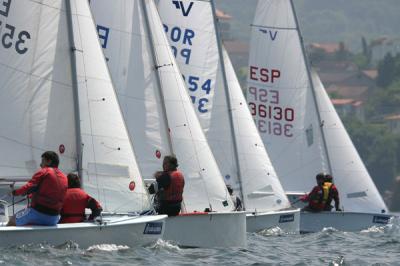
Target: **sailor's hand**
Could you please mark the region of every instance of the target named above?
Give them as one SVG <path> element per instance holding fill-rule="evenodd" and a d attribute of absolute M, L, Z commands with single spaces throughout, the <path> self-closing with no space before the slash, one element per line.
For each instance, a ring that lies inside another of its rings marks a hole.
<path fill-rule="evenodd" d="M 303 195 L 305 196 L 301 196 L 299 199 L 300 201 L 305 202 L 307 201 L 307 195 Z"/>

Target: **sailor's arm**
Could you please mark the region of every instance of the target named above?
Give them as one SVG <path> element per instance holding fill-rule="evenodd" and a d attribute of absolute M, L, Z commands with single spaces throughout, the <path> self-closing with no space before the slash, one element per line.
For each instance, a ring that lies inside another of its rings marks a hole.
<path fill-rule="evenodd" d="M 44 176 L 46 172 L 46 170 L 45 169 L 41 169 L 41 170 L 35 173 L 32 177 L 25 185 L 18 189 L 13 191 L 12 194 L 16 196 L 24 195 L 29 194 L 36 190 L 39 184 Z"/>

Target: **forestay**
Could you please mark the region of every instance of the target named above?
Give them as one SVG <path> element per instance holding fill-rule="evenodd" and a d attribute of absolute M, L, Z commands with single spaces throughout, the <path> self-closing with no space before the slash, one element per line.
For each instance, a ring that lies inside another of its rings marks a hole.
<path fill-rule="evenodd" d="M 158 8 L 168 37 L 181 71 L 185 78 L 189 93 L 206 136 L 227 184 L 230 184 L 237 194 L 242 196 L 246 210 L 256 210 L 260 211 L 281 209 L 288 207 L 289 203 L 278 180 L 247 107 L 239 84 L 228 56 L 224 50 L 224 63 L 219 56 L 218 43 L 214 22 L 213 9 L 210 1 L 159 1 Z M 223 80 L 223 69 L 221 64 L 225 64 L 227 80 L 227 89 Z M 238 160 L 235 159 L 235 153 L 234 143 L 236 141 Z M 231 126 L 229 112 L 232 112 L 233 131 Z M 227 100 L 230 96 L 231 106 L 230 110 Z M 231 95 L 226 95 L 228 89 Z"/>
<path fill-rule="evenodd" d="M 0 7 L 0 152 L 0 177 L 8 179 L 21 178 L 30 178 L 39 167 L 41 155 L 46 150 L 58 151 L 61 163 L 60 168 L 66 172 L 76 170 L 77 151 L 73 95 L 70 61 L 70 52 L 68 40 L 67 21 L 63 1 L 48 1 L 41 3 L 37 1 L 23 0 L 14 1 L 8 0 L 0 0 Z"/>
<path fill-rule="evenodd" d="M 286 191 L 296 191 L 307 192 L 316 184 L 315 177 L 317 173 L 329 170 L 324 150 L 320 127 L 317 116 L 317 112 L 312 93 L 295 20 L 290 1 L 272 0 L 273 1 L 260 0 L 257 5 L 255 18 L 251 28 L 251 42 L 249 60 L 247 98 L 248 104 L 273 165 Z"/>
<path fill-rule="evenodd" d="M 324 129 L 334 180 L 340 191 L 341 197 L 345 210 L 349 210 L 359 212 L 374 212 L 378 213 L 384 210 L 387 212 L 387 208 L 385 204 L 353 144 L 337 113 L 316 72 L 312 70 L 312 79 L 316 93 L 317 99 L 322 121 L 324 121 Z"/>
<path fill-rule="evenodd" d="M 91 3 L 92 11 L 95 17 L 100 38 L 117 91 L 118 96 L 142 172 L 146 178 L 152 178 L 155 171 L 160 170 L 163 156 L 173 153 L 177 156 L 180 168 L 184 174 L 186 182 L 184 192 L 184 199 L 186 211 L 202 211 L 206 208 L 211 208 L 216 211 L 232 210 L 232 203 L 226 190 L 223 180 L 194 111 L 189 97 L 164 33 L 163 28 L 153 1 L 145 0 L 138 0 L 132 1 L 122 0 L 114 1 L 98 0 Z"/>
<path fill-rule="evenodd" d="M 72 5 L 75 52 L 77 62 L 78 84 L 81 112 L 81 127 L 83 147 L 83 177 L 85 189 L 92 195 L 102 202 L 103 210 L 113 212 L 141 211 L 149 208 L 149 199 L 136 163 L 135 158 L 124 121 L 110 77 L 105 60 L 98 38 L 94 22 L 87 1 L 74 0 Z"/>
<path fill-rule="evenodd" d="M 261 136 L 286 191 L 309 191 L 315 184 L 315 175 L 321 171 L 329 172 L 333 175 L 341 196 L 341 206 L 348 211 L 371 212 L 380 212 L 387 209 L 385 205 L 363 164 L 333 107 L 317 76 L 313 73 L 314 79 L 310 80 L 295 15 L 291 1 L 287 0 L 262 0 L 258 3 L 256 15 L 252 27 L 252 37 L 249 64 L 247 100 Z"/>

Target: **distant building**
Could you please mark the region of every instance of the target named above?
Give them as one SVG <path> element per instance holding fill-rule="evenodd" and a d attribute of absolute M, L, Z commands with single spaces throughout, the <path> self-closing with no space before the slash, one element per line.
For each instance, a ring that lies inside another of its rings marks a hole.
<path fill-rule="evenodd" d="M 366 86 L 357 86 L 337 85 L 330 85 L 330 86 L 326 88 L 326 90 L 329 94 L 334 96 L 335 98 L 342 99 L 351 99 L 357 101 L 366 101 L 368 98 L 368 94 L 369 88 Z"/>
<path fill-rule="evenodd" d="M 314 52 L 319 53 L 317 52 L 322 52 L 328 55 L 332 55 L 339 51 L 341 47 L 339 43 L 311 43 L 309 46 L 310 52 L 312 53 Z"/>
<path fill-rule="evenodd" d="M 230 40 L 232 39 L 231 30 L 230 20 L 232 19 L 232 16 L 224 12 L 219 9 L 216 9 L 215 13 L 219 23 L 219 29 L 223 40 Z"/>
<path fill-rule="evenodd" d="M 336 110 L 340 117 L 354 116 L 358 118 L 359 120 L 364 121 L 365 117 L 364 114 L 363 105 L 362 107 L 363 103 L 364 102 L 352 99 L 331 99 L 332 102 Z"/>
<path fill-rule="evenodd" d="M 395 114 L 391 115 L 384 117 L 385 124 L 386 124 L 392 133 L 400 134 L 400 114 Z"/>

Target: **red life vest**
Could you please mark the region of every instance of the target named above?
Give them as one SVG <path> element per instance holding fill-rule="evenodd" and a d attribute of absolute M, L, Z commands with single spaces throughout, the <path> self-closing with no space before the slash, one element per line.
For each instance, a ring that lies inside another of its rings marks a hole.
<path fill-rule="evenodd" d="M 64 204 L 61 211 L 61 219 L 59 223 L 76 223 L 84 221 L 85 217 L 85 210 L 88 205 L 88 203 L 91 198 L 86 192 L 79 188 L 68 188 L 64 201 Z"/>
<path fill-rule="evenodd" d="M 39 183 L 36 189 L 32 194 L 32 199 L 31 206 L 38 211 L 46 214 L 53 215 L 58 215 L 61 210 L 63 205 L 64 199 L 68 186 L 68 181 L 66 176 L 57 168 L 45 167 L 35 174 L 33 178 L 37 178 L 40 179 Z"/>
<path fill-rule="evenodd" d="M 166 188 L 164 188 L 164 195 L 163 199 L 168 202 L 180 202 L 183 200 L 182 193 L 183 195 L 184 184 L 185 184 L 183 175 L 180 171 L 176 170 L 169 173 L 170 177 L 171 177 L 171 181 L 170 185 Z"/>
<path fill-rule="evenodd" d="M 315 186 L 309 196 L 309 206 L 313 209 L 319 211 L 320 211 L 324 210 L 325 206 L 325 202 L 323 201 L 324 195 L 324 190 L 323 188 L 319 186 Z"/>

